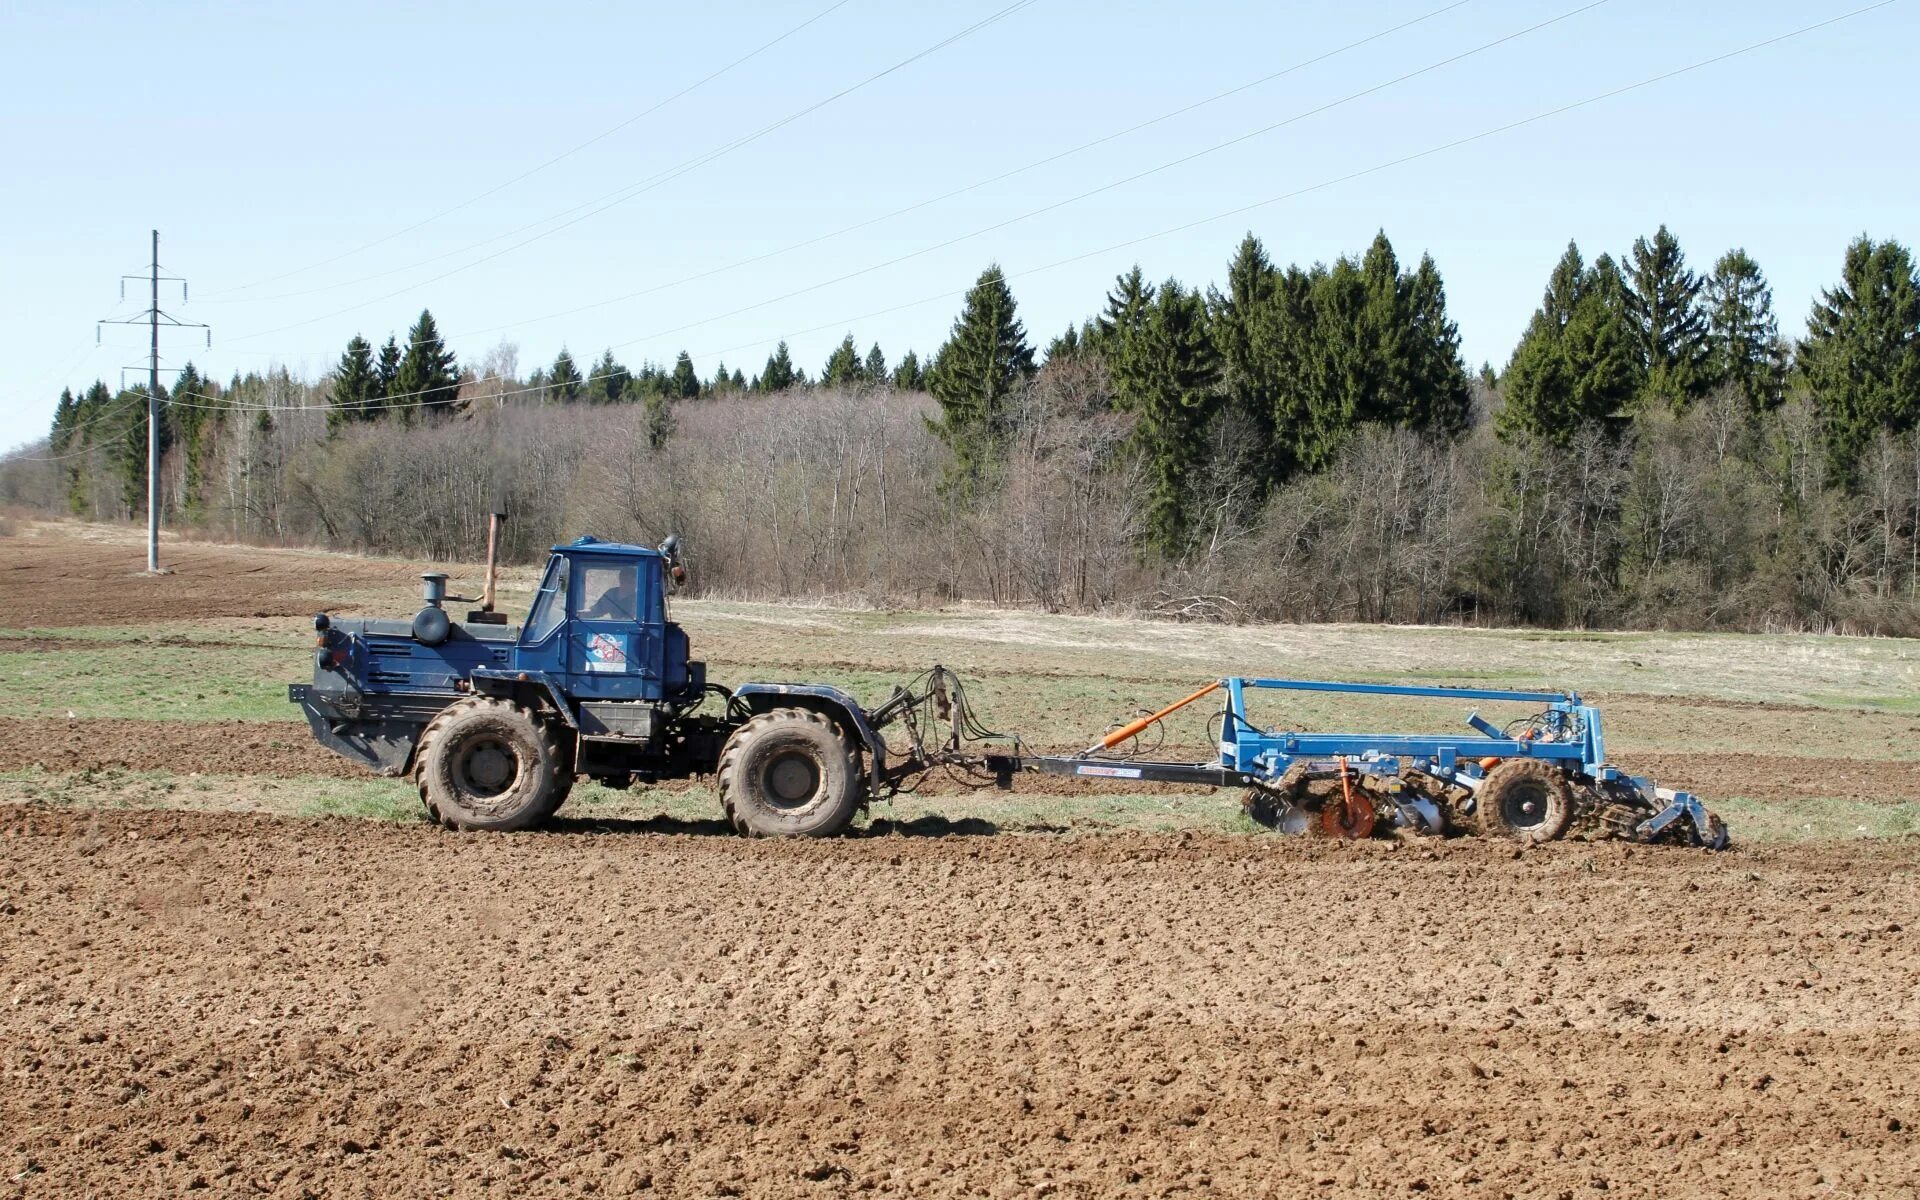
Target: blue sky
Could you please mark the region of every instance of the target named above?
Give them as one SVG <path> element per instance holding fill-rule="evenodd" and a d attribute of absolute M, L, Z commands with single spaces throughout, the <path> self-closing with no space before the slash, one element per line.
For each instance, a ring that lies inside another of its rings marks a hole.
<path fill-rule="evenodd" d="M 622 192 L 829 97 L 1007 6 L 1012 0 L 917 4 L 848 0 L 762 55 L 520 182 L 480 195 L 630 118 L 825 9 L 833 0 L 682 5 L 22 3 L 0 9 L 0 158 L 9 168 L 0 200 L 0 449 L 43 435 L 57 394 L 144 361 L 146 330 L 111 327 L 96 350 L 94 321 L 144 307 L 118 298 L 118 275 L 144 270 L 150 228 L 161 229 L 163 265 L 192 280 L 191 304 L 167 295 L 163 309 L 215 327 L 211 350 L 192 332 L 166 338 L 168 374 L 190 359 L 216 378 L 277 363 L 317 377 L 357 331 L 379 342 L 429 306 L 464 362 L 515 342 L 522 375 L 567 345 L 584 362 L 610 344 L 628 365 L 692 350 L 704 374 L 719 356 L 752 374 L 781 336 L 812 371 L 846 331 L 897 356 L 941 342 L 967 285 L 990 260 L 1004 265 L 1037 344 L 1097 308 L 1112 277 L 1138 260 L 1151 277 L 1213 282 L 1242 233 L 1253 230 L 1277 260 L 1306 263 L 1360 250 L 1383 227 L 1407 262 L 1429 251 L 1441 267 L 1469 363 L 1505 361 L 1566 241 L 1617 253 L 1666 222 L 1698 268 L 1743 245 L 1770 276 L 1785 330 L 1796 334 L 1852 236 L 1920 238 L 1920 109 L 1907 98 L 1920 26 L 1908 1 L 1552 119 L 1352 179 L 1340 178 L 1861 7 L 1867 0 L 1680 4 L 1611 0 L 1521 37 L 1197 159 L 1027 219 L 1023 214 L 1321 107 L 1586 4 L 1471 0 L 1405 29 L 1092 150 L 753 265 L 688 280 L 1001 174 L 1447 7 L 1449 0 L 1349 4 L 1037 2 L 743 146 L 623 200 Z M 1304 188 L 1305 194 L 1133 245 L 1104 248 Z M 611 205 L 556 231 L 562 213 Z"/>

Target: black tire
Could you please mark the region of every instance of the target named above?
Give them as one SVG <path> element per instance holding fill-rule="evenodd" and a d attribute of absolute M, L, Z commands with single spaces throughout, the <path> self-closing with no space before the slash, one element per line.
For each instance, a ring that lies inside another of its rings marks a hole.
<path fill-rule="evenodd" d="M 1525 758 L 1508 760 L 1491 769 L 1477 794 L 1476 812 L 1484 829 L 1490 833 L 1502 833 L 1526 844 L 1538 844 L 1559 839 L 1568 831 L 1573 815 L 1572 793 L 1561 771 L 1543 761 Z"/>
<path fill-rule="evenodd" d="M 782 707 L 752 718 L 733 733 L 723 749 L 717 772 L 721 799 L 727 820 L 741 835 L 765 837 L 828 837 L 844 832 L 858 811 L 863 793 L 857 757 L 850 743 L 824 714 L 809 710 Z"/>
<path fill-rule="evenodd" d="M 551 729 L 527 709 L 497 698 L 473 697 L 455 702 L 433 718 L 423 731 L 415 752 L 414 779 L 432 820 L 455 830 L 513 831 L 533 827 L 551 815 L 571 788 L 571 773 Z"/>

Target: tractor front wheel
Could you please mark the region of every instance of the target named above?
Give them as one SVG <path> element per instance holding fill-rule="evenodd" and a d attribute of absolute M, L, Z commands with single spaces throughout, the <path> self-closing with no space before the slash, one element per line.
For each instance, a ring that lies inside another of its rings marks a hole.
<path fill-rule="evenodd" d="M 1541 760 L 1520 758 L 1508 760 L 1491 769 L 1477 793 L 1477 809 L 1485 830 L 1502 832 L 1524 843 L 1537 844 L 1563 838 L 1572 820 L 1573 808 L 1571 791 L 1561 771 Z"/>
<path fill-rule="evenodd" d="M 859 809 L 862 793 L 857 754 L 839 729 L 823 714 L 805 709 L 781 708 L 754 717 L 734 732 L 723 749 L 718 768 L 719 792 L 728 821 L 743 835 L 769 837 L 826 837 L 845 831 Z"/>
<path fill-rule="evenodd" d="M 473 697 L 453 703 L 433 718 L 423 732 L 415 752 L 414 779 L 432 820 L 456 830 L 510 831 L 530 828 L 550 816 L 567 794 L 561 777 L 571 775 L 565 757 L 550 730 L 527 709 L 497 698 Z"/>

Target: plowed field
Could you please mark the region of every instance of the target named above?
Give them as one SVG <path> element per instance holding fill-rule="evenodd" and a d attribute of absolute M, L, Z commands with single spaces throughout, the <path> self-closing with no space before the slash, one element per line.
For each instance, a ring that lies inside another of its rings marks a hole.
<path fill-rule="evenodd" d="M 710 1196 L 1920 1196 L 1920 750 L 1920 647 L 1892 640 L 1257 627 L 1232 631 L 1020 613 L 890 614 L 692 601 L 676 611 L 721 678 L 822 678 L 871 697 L 933 660 L 960 667 L 989 718 L 1038 745 L 1081 746 L 1110 722 L 1224 671 L 1574 686 L 1602 696 L 1618 761 L 1733 807 L 1734 852 L 1563 843 L 1526 851 L 1481 841 L 1343 843 L 1281 839 L 1235 823 L 1232 795 L 1148 786 L 1070 789 L 1048 780 L 1001 801 L 934 779 L 916 808 L 829 844 L 750 843 L 725 834 L 700 783 L 620 794 L 582 787 L 546 833 L 461 837 L 423 825 L 407 783 L 374 781 L 315 747 L 284 702 L 284 683 L 305 673 L 311 610 L 407 613 L 418 564 L 170 543 L 171 575 L 147 578 L 125 531 L 48 524 L 0 542 L 0 1196 Z M 1298 728 L 1417 727 L 1430 710 L 1314 708 L 1303 701 L 1282 714 Z M 1205 754 L 1200 723 L 1171 734 L 1179 755 Z M 304 811 L 368 811 L 387 820 L 274 816 Z"/>
<path fill-rule="evenodd" d="M 1911 1195 L 1920 1184 L 1920 883 L 1908 858 L 1885 850 L 1792 848 L 1725 855 L 1572 845 L 1523 854 L 1483 842 L 1395 848 L 1206 837 L 872 839 L 805 845 L 602 832 L 479 838 L 364 822 L 12 809 L 0 813 L 4 1186 L 16 1194 L 482 1195 L 565 1194 L 1303 1195 L 1368 1192 L 1486 1195 Z"/>

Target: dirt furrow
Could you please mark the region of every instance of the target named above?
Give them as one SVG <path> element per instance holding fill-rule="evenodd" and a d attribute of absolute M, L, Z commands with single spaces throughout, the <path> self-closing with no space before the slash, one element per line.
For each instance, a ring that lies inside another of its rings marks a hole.
<path fill-rule="evenodd" d="M 58 772 L 121 769 L 186 773 L 367 778 L 368 774 L 313 743 L 304 726 L 293 722 L 78 720 L 51 718 L 0 718 L 0 770 L 35 766 Z M 1824 798 L 1886 802 L 1920 800 L 1920 763 L 1739 753 L 1647 754 L 1626 759 L 1623 766 L 1712 799 L 1737 796 L 1766 801 Z M 1076 780 L 1028 775 L 1016 780 L 1017 791 L 1062 795 L 1082 789 Z M 936 771 L 923 786 L 924 795 L 960 794 L 968 789 Z M 1194 790 L 1102 780 L 1096 790 L 1116 792 Z"/>
<path fill-rule="evenodd" d="M 91 813 L 16 806 L 0 809 L 0 1072 L 0 1195 L 156 1194 L 195 1189 L 294 1196 L 459 1194 L 1014 1195 L 1903 1195 L 1920 1186 L 1920 946 L 1910 925 L 1920 894 L 1911 848 L 1857 844 L 1704 854 L 1616 846 L 1358 845 L 1199 836 L 871 840 L 809 844 L 575 832 L 489 837 L 350 821 L 284 821 L 183 813 Z"/>

